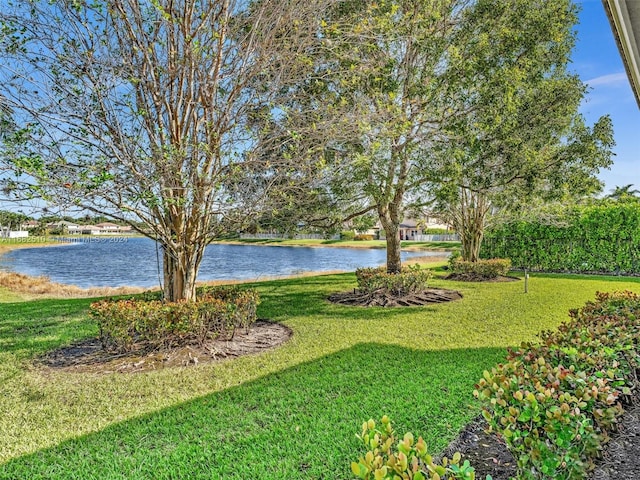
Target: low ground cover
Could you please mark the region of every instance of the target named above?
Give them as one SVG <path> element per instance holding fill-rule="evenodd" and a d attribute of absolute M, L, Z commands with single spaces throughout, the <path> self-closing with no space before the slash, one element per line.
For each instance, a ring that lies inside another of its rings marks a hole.
<path fill-rule="evenodd" d="M 42 300 L 1 304 L 0 323 L 0 478 L 204 478 L 247 479 L 306 478 L 351 479 L 350 464 L 359 445 L 354 435 L 364 419 L 389 414 L 398 430 L 423 436 L 431 452 L 440 452 L 481 409 L 472 396 L 473 388 L 484 371 L 504 359 L 506 348 L 533 339 L 538 332 L 557 327 L 571 308 L 577 308 L 594 297 L 595 292 L 628 289 L 640 293 L 640 279 L 549 275 L 532 276 L 525 295 L 521 283 L 462 283 L 432 278 L 430 284 L 462 291 L 462 301 L 408 309 L 356 308 L 331 304 L 326 299 L 332 293 L 356 287 L 353 273 L 256 283 L 262 301 L 257 316 L 282 322 L 294 331 L 293 337 L 280 347 L 261 354 L 218 363 L 129 374 L 74 373 L 34 367 L 32 359 L 58 347 L 99 333 L 87 314 L 89 300 Z"/>

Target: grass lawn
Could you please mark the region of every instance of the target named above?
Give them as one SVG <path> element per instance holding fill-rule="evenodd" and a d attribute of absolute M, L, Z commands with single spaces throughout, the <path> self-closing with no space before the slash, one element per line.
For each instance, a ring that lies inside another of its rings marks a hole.
<path fill-rule="evenodd" d="M 380 240 L 361 241 L 349 240 L 333 240 L 311 239 L 233 239 L 229 240 L 220 240 L 219 243 L 225 243 L 246 244 L 272 246 L 306 246 L 310 247 L 317 246 L 330 246 L 350 248 L 386 248 L 386 240 Z M 433 250 L 435 249 L 450 250 L 458 249 L 461 244 L 455 241 L 429 242 L 407 241 L 401 242 L 403 249 Z"/>
<path fill-rule="evenodd" d="M 533 338 L 540 330 L 554 328 L 567 317 L 567 311 L 594 297 L 595 292 L 628 289 L 640 293 L 640 279 L 547 275 L 531 276 L 528 295 L 523 293 L 523 282 L 473 284 L 453 283 L 435 279 L 432 284 L 463 291 L 464 300 L 435 306 L 407 309 L 358 308 L 333 305 L 324 300 L 329 293 L 355 287 L 353 273 L 256 283 L 263 299 L 258 316 L 283 322 L 294 330 L 294 337 L 283 346 L 261 354 L 219 363 L 133 374 L 87 374 L 44 371 L 33 366 L 33 356 L 98 332 L 85 313 L 89 300 L 41 300 L 0 304 L 0 479 L 351 479 L 350 462 L 361 454 L 357 438 L 363 420 L 388 413 L 401 433 L 409 430 L 424 437 L 433 453 L 441 450 L 480 409 L 470 393 L 483 371 L 503 359 L 505 348 Z"/>

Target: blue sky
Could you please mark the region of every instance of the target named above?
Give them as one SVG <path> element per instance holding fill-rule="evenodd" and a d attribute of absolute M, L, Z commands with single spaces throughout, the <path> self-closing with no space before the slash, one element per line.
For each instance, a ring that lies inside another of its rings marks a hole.
<path fill-rule="evenodd" d="M 605 193 L 617 186 L 632 184 L 640 191 L 640 109 L 634 98 L 622 61 L 601 0 L 580 0 L 576 2 L 581 7 L 580 23 L 577 27 L 578 37 L 576 47 L 572 56 L 573 64 L 569 66 L 590 88 L 587 98 L 580 110 L 591 125 L 602 115 L 609 114 L 612 118 L 616 143 L 614 163 L 610 169 L 602 171 L 599 177 L 605 184 Z"/>

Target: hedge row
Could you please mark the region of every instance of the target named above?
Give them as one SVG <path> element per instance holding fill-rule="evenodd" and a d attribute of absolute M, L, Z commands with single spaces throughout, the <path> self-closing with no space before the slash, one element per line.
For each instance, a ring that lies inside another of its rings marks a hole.
<path fill-rule="evenodd" d="M 543 333 L 539 344 L 525 344 L 517 351 L 510 351 L 506 363 L 486 372 L 476 387 L 475 395 L 487 403 L 484 414 L 491 428 L 503 437 L 517 461 L 518 479 L 581 479 L 592 468 L 594 460 L 623 411 L 622 405 L 639 386 L 637 374 L 640 361 L 640 297 L 630 292 L 620 292 L 612 294 L 599 293 L 595 302 L 589 302 L 580 310 L 570 311 L 571 320 L 565 323 L 556 331 Z"/>
<path fill-rule="evenodd" d="M 600 205 L 569 210 L 551 226 L 543 221 L 522 221 L 505 224 L 486 233 L 480 254 L 484 258 L 500 257 L 510 258 L 514 266 L 539 271 L 581 272 L 627 274 L 640 274 L 640 202 L 608 202 Z"/>
<path fill-rule="evenodd" d="M 97 321 L 100 331 L 100 338 L 103 348 L 110 351 L 127 352 L 136 349 L 150 350 L 171 348 L 188 344 L 202 344 L 208 340 L 220 337 L 229 338 L 233 336 L 236 328 L 247 328 L 256 321 L 256 311 L 259 300 L 257 292 L 249 289 L 243 290 L 236 287 L 215 287 L 201 290 L 197 301 L 164 302 L 154 299 L 136 298 L 124 300 L 107 299 L 92 303 L 90 307 L 90 315 Z"/>

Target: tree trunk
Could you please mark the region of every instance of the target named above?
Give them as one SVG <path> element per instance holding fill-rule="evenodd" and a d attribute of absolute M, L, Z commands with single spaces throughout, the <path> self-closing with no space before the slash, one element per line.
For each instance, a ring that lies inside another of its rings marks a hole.
<path fill-rule="evenodd" d="M 462 250 L 462 257 L 464 261 L 477 262 L 479 258 L 479 253 L 483 235 L 483 229 L 473 228 L 473 225 L 469 225 L 467 231 L 461 236 Z"/>
<path fill-rule="evenodd" d="M 486 220 L 490 205 L 485 195 L 479 192 L 473 192 L 461 187 L 460 194 L 460 201 L 459 210 L 454 216 L 454 226 L 457 232 L 460 234 L 462 247 L 462 259 L 466 261 L 477 262 L 479 258 L 479 253 L 483 237 Z"/>
<path fill-rule="evenodd" d="M 399 229 L 397 225 L 385 227 L 386 237 L 386 253 L 387 273 L 400 273 L 402 265 L 401 260 L 401 242 L 399 236 Z"/>
<path fill-rule="evenodd" d="M 401 256 L 401 243 L 399 235 L 399 221 L 397 213 L 394 213 L 394 208 L 378 208 L 379 218 L 386 235 L 386 264 L 388 273 L 400 273 L 402 265 Z"/>
<path fill-rule="evenodd" d="M 196 279 L 198 270 L 204 251 L 204 247 L 188 245 L 176 250 L 163 246 L 164 299 L 172 302 L 180 300 L 192 301 L 196 299 Z"/>

